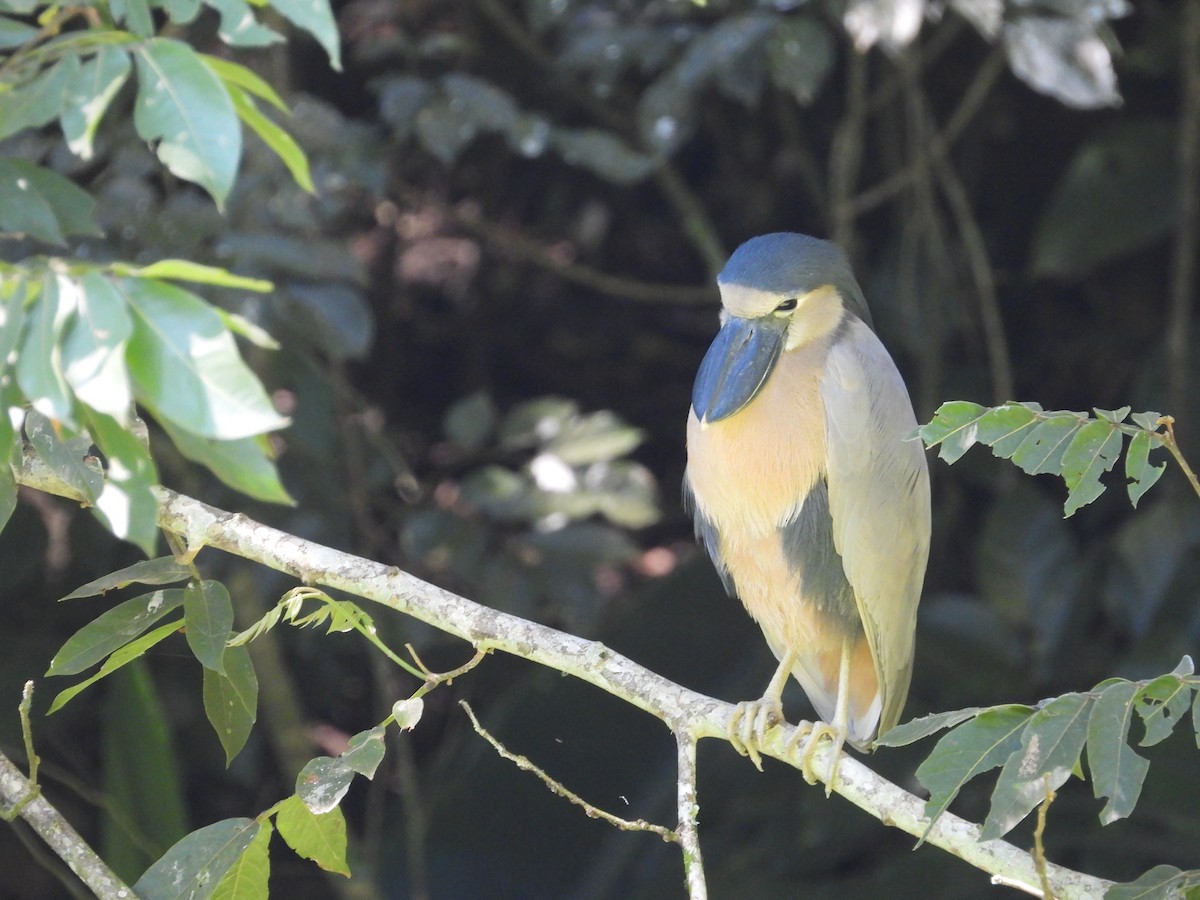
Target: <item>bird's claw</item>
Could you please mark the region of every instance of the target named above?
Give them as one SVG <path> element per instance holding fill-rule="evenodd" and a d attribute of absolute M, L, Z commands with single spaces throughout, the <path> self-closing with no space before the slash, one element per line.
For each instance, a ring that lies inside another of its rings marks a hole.
<path fill-rule="evenodd" d="M 795 732 L 787 741 L 786 748 L 789 754 L 803 741 L 804 746 L 801 752 L 800 771 L 806 782 L 811 785 L 824 780 L 827 798 L 832 792 L 845 740 L 845 732 L 834 725 L 819 721 L 814 722 L 800 722 Z M 832 742 L 833 754 L 829 767 L 824 779 L 820 778 L 813 767 L 813 757 L 825 738 Z"/>
<path fill-rule="evenodd" d="M 762 768 L 760 748 L 763 737 L 774 727 L 784 721 L 781 701 L 777 697 L 765 696 L 755 701 L 743 701 L 737 705 L 729 723 L 729 740 L 734 749 L 742 756 L 748 756 L 755 767 L 761 772 Z"/>

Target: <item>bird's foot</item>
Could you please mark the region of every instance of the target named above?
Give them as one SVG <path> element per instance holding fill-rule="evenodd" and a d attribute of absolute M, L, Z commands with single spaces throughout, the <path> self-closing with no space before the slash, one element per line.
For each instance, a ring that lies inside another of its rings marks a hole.
<path fill-rule="evenodd" d="M 844 729 L 821 721 L 799 723 L 796 731 L 789 739 L 786 746 L 789 753 L 803 741 L 804 746 L 801 753 L 800 772 L 808 784 L 816 784 L 820 779 L 825 781 L 827 798 L 832 792 L 846 736 Z M 822 741 L 827 739 L 831 742 L 833 754 L 826 777 L 821 779 L 815 771 L 813 757 L 820 747 Z"/>
<path fill-rule="evenodd" d="M 748 756 L 760 773 L 762 769 L 760 749 L 761 741 L 770 729 L 785 721 L 780 698 L 769 694 L 755 701 L 743 701 L 737 705 L 729 723 L 729 740 L 736 751 L 743 756 Z"/>

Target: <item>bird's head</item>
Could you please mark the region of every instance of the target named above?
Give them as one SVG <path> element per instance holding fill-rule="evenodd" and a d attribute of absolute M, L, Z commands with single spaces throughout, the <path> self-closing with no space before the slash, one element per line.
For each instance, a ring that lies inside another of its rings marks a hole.
<path fill-rule="evenodd" d="M 721 329 L 703 359 L 693 387 L 692 406 L 702 425 L 720 421 L 743 409 L 761 390 L 782 354 L 829 335 L 839 327 L 848 313 L 871 325 L 865 301 L 843 252 L 830 242 L 795 233 L 773 233 L 751 239 L 736 249 L 717 279 L 722 298 Z"/>

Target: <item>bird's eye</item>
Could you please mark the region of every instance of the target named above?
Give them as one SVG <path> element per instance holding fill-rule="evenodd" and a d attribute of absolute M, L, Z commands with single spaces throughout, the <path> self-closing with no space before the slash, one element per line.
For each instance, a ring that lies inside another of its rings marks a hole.
<path fill-rule="evenodd" d="M 798 305 L 798 300 L 795 298 L 790 298 L 781 302 L 776 308 L 776 312 L 786 312 L 794 310 Z"/>

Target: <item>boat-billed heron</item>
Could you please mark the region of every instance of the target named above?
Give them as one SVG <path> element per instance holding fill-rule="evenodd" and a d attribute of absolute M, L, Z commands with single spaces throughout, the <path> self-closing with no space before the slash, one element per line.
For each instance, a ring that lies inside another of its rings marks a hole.
<path fill-rule="evenodd" d="M 736 748 L 760 766 L 757 744 L 782 717 L 781 697 L 789 676 L 797 678 L 821 720 L 802 728 L 798 737 L 808 736 L 801 770 L 812 783 L 811 759 L 821 737 L 832 737 L 835 747 L 830 783 L 843 742 L 865 750 L 877 734 L 896 724 L 908 692 L 913 662 L 916 613 L 928 556 L 930 521 L 928 470 L 920 443 L 908 439 L 917 426 L 911 403 L 895 364 L 874 333 L 865 299 L 841 250 L 828 242 L 791 232 L 754 237 L 736 250 L 717 279 L 722 299 L 721 328 L 697 371 L 687 429 L 688 461 L 683 491 L 695 517 L 696 531 L 731 594 L 736 594 L 761 628 L 780 665 L 761 700 L 740 704 L 729 734 Z"/>

